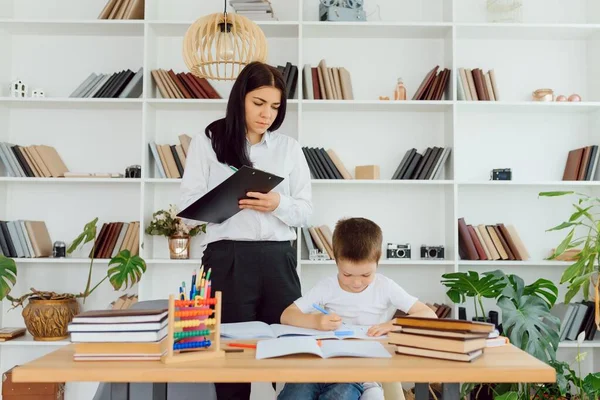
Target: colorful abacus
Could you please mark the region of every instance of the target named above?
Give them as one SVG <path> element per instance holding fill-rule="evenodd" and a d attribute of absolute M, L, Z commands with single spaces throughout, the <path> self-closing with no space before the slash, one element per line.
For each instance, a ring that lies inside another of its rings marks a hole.
<path fill-rule="evenodd" d="M 224 356 L 224 352 L 220 347 L 221 301 L 221 291 L 216 291 L 215 297 L 205 299 L 197 295 L 194 300 L 176 300 L 174 296 L 170 295 L 169 299 L 168 318 L 167 353 L 160 358 L 163 363 L 170 363 L 199 360 Z"/>

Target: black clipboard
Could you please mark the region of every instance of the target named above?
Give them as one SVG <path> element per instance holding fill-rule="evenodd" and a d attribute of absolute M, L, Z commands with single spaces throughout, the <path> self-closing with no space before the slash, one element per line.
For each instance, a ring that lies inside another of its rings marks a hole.
<path fill-rule="evenodd" d="M 250 198 L 245 194 L 248 192 L 254 192 L 267 193 L 277 186 L 284 178 L 278 176 L 267 172 L 246 166 L 243 166 L 227 179 L 183 210 L 176 215 L 180 217 L 204 222 L 221 223 L 241 211 L 239 207 L 239 200 Z"/>

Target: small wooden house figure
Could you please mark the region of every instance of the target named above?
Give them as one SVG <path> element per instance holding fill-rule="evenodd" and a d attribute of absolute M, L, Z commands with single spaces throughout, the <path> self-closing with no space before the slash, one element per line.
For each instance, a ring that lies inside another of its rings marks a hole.
<path fill-rule="evenodd" d="M 11 97 L 24 98 L 27 96 L 27 89 L 28 89 L 27 85 L 20 80 L 18 80 L 11 83 L 11 88 L 10 93 Z"/>
<path fill-rule="evenodd" d="M 32 97 L 45 97 L 45 93 L 43 89 L 39 88 L 32 90 Z"/>

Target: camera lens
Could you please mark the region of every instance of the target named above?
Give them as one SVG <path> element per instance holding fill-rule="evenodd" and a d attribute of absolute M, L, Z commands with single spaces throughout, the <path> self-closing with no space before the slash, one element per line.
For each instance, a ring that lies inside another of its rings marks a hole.
<path fill-rule="evenodd" d="M 403 258 L 404 256 L 405 258 L 405 251 L 401 249 L 398 249 L 397 253 L 399 257 Z"/>
<path fill-rule="evenodd" d="M 433 258 L 436 257 L 437 257 L 437 250 L 435 249 L 429 249 L 428 252 L 429 257 Z"/>

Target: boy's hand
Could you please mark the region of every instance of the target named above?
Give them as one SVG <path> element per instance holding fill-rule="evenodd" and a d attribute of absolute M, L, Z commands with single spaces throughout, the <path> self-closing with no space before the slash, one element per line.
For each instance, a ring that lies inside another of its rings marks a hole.
<path fill-rule="evenodd" d="M 318 316 L 318 330 L 330 331 L 338 329 L 342 322 L 341 318 L 337 314 L 331 313 L 326 315 L 322 314 Z"/>
<path fill-rule="evenodd" d="M 393 321 L 390 321 L 385 323 L 372 326 L 371 326 L 367 332 L 368 337 L 369 336 L 380 336 L 385 335 L 394 329 Z"/>

